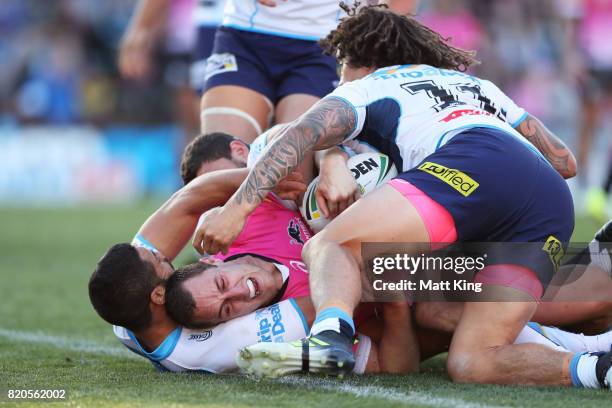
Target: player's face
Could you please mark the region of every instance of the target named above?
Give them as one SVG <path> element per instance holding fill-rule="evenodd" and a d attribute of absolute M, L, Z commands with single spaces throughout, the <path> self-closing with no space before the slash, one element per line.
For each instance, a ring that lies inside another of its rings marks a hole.
<path fill-rule="evenodd" d="M 165 257 L 156 252 L 147 249 L 142 247 L 137 247 L 136 249 L 140 257 L 143 261 L 147 262 L 152 265 L 158 277 L 166 281 L 174 271 L 173 267 L 169 260 Z"/>
<path fill-rule="evenodd" d="M 358 67 L 360 68 L 352 67 L 348 63 L 343 63 L 341 68 L 340 85 L 349 82 L 360 79 L 368 75 L 375 70 L 372 68 Z"/>
<path fill-rule="evenodd" d="M 184 289 L 191 293 L 195 302 L 194 321 L 215 324 L 248 314 L 270 303 L 277 295 L 283 283 L 281 274 L 278 270 L 270 271 L 250 264 L 235 262 L 221 264 L 216 268 L 210 269 L 184 282 Z"/>

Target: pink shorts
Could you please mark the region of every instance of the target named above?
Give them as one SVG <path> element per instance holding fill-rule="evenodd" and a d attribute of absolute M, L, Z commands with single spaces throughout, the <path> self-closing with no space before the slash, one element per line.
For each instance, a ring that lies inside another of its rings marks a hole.
<path fill-rule="evenodd" d="M 415 207 L 424 223 L 429 235 L 430 243 L 432 250 L 440 249 L 456 241 L 457 239 L 457 233 L 454 220 L 451 214 L 442 206 L 428 196 L 422 191 L 409 182 L 401 179 L 393 179 L 388 184 L 402 194 Z"/>

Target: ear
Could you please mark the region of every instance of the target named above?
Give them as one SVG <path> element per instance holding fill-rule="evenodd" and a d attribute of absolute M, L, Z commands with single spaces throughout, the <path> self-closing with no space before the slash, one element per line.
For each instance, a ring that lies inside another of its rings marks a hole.
<path fill-rule="evenodd" d="M 249 152 L 249 148 L 247 144 L 239 140 L 234 140 L 230 143 L 230 147 L 232 154 L 232 158 L 237 159 L 245 163 L 247 162 Z"/>
<path fill-rule="evenodd" d="M 165 287 L 162 285 L 157 285 L 153 290 L 151 293 L 151 302 L 155 304 L 160 306 L 165 304 Z"/>

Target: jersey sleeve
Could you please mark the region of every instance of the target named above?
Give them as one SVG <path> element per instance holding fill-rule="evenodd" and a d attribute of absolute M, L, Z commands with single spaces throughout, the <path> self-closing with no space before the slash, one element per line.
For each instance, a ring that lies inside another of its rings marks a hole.
<path fill-rule="evenodd" d="M 362 131 L 366 117 L 366 108 L 368 101 L 367 91 L 362 80 L 357 80 L 342 85 L 337 88 L 330 94 L 323 99 L 337 98 L 342 100 L 350 106 L 351 106 L 356 118 L 356 122 L 355 126 L 345 138 L 344 142 L 354 139 Z"/>
<path fill-rule="evenodd" d="M 498 107 L 498 117 L 503 119 L 515 129 L 527 116 L 527 112 L 519 106 L 493 83 L 487 80 L 482 80 L 482 87 L 485 95 L 493 102 L 494 106 Z"/>
<path fill-rule="evenodd" d="M 212 373 L 225 373 L 239 370 L 235 361 L 238 351 L 243 347 L 262 342 L 286 342 L 296 340 L 303 337 L 307 334 L 308 328 L 305 318 L 300 308 L 293 298 L 256 311 L 250 314 L 221 324 L 209 330 L 205 334 L 201 331 L 184 330 L 181 339 L 174 352 L 169 358 L 173 364 L 186 370 L 206 371 Z"/>
<path fill-rule="evenodd" d="M 273 140 L 279 132 L 281 132 L 288 124 L 277 124 L 266 131 L 259 136 L 250 144 L 249 153 L 247 160 L 247 167 L 252 168 L 259 158 L 267 146 L 269 142 Z"/>
<path fill-rule="evenodd" d="M 159 250 L 141 235 L 137 234 L 133 239 L 131 243 L 132 246 L 137 247 L 142 247 L 147 249 L 153 252 L 159 253 Z"/>

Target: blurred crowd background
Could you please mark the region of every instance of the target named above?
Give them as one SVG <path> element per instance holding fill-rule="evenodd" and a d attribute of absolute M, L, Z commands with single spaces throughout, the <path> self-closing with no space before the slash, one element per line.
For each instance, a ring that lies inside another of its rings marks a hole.
<path fill-rule="evenodd" d="M 174 0 L 164 35 L 158 43 L 154 67 L 145 80 L 123 80 L 117 67 L 117 53 L 121 39 L 136 4 L 136 0 L 3 0 L 0 4 L 0 202 L 41 204 L 92 201 L 125 201 L 153 194 L 166 194 L 179 186 L 178 162 L 183 145 L 196 134 L 198 128 L 197 93 L 189 91 L 189 55 L 195 41 L 195 25 L 185 23 L 193 12 L 196 0 Z M 421 0 L 417 17 L 462 48 L 475 49 L 482 64 L 473 70 L 476 75 L 492 80 L 520 105 L 542 120 L 577 152 L 581 175 L 572 184 L 579 211 L 604 212 L 606 197 L 600 188 L 607 176 L 610 153 L 612 69 L 612 0 Z"/>

